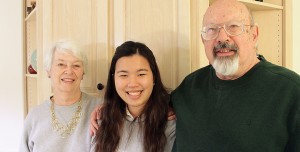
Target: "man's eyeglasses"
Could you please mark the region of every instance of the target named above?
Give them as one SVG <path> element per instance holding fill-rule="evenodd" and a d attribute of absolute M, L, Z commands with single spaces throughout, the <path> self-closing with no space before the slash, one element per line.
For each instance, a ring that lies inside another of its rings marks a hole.
<path fill-rule="evenodd" d="M 246 25 L 242 23 L 227 23 L 229 24 L 225 24 L 222 26 L 212 24 L 207 26 L 203 27 L 201 34 L 202 34 L 203 39 L 207 40 L 211 40 L 217 38 L 217 37 L 219 33 L 221 28 L 224 28 L 225 32 L 230 36 L 237 36 L 243 33 L 244 31 L 244 27 L 247 26 L 253 26 L 251 25 Z"/>

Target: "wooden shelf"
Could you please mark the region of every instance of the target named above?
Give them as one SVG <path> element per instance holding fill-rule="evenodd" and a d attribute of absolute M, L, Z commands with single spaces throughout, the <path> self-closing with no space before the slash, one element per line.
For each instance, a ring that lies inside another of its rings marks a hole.
<path fill-rule="evenodd" d="M 26 22 L 33 21 L 37 20 L 36 19 L 36 9 L 35 7 L 25 19 Z"/>
<path fill-rule="evenodd" d="M 272 10 L 282 10 L 283 8 L 283 6 L 272 4 L 264 2 L 261 2 L 253 0 L 237 0 L 243 3 L 247 6 L 253 11 L 257 11 Z M 213 3 L 216 0 L 209 0 L 209 4 Z"/>
<path fill-rule="evenodd" d="M 37 78 L 37 74 L 25 74 L 26 77 L 35 78 Z"/>
<path fill-rule="evenodd" d="M 38 24 L 37 19 L 38 21 L 38 15 L 39 11 L 36 9 L 40 9 L 36 6 L 35 6 L 28 15 L 24 16 L 24 42 L 25 46 L 24 53 L 24 64 L 27 66 L 24 66 L 24 73 L 26 89 L 25 92 L 25 104 L 24 102 L 25 107 L 25 111 L 28 112 L 34 107 L 38 104 L 39 98 L 38 99 L 39 94 L 39 90 L 38 85 L 40 80 L 39 73 L 35 74 L 30 74 L 28 70 L 28 66 L 30 65 L 32 60 L 36 60 L 37 62 L 37 59 L 31 59 L 33 58 L 37 58 L 37 55 L 40 53 L 37 46 L 38 42 L 39 39 L 37 38 L 38 30 Z M 27 7 L 28 5 L 26 4 L 33 2 L 33 0 L 24 0 Z M 23 13 L 27 14 L 27 11 L 32 8 L 29 8 L 26 7 L 24 11 L 26 11 Z M 35 57 L 32 57 L 33 53 L 36 49 L 36 52 Z M 31 4 L 30 6 L 33 7 Z M 38 3 L 38 1 L 35 2 Z"/>
<path fill-rule="evenodd" d="M 283 8 L 283 6 L 271 4 L 269 3 L 262 2 L 251 0 L 238 0 L 248 6 L 252 11 L 256 11 L 271 10 L 282 10 Z"/>

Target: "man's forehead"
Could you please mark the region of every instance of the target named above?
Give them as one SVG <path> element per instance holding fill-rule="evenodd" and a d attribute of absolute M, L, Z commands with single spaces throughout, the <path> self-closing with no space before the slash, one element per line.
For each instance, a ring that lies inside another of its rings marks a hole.
<path fill-rule="evenodd" d="M 246 7 L 238 3 L 233 3 L 236 5 L 230 5 L 226 6 L 222 5 L 213 5 L 209 7 L 204 16 L 203 21 L 204 24 L 213 23 L 224 23 L 232 21 L 238 21 L 245 22 L 248 20 L 249 14 L 249 13 Z M 229 3 L 224 3 L 227 4 Z"/>

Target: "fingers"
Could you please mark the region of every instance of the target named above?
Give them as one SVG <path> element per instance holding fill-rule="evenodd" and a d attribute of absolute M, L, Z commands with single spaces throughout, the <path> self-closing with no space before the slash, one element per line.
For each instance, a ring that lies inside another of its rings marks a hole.
<path fill-rule="evenodd" d="M 99 107 L 102 107 L 100 106 L 96 106 L 92 112 L 90 118 L 90 134 L 91 136 L 95 135 L 97 130 L 99 126 L 98 127 L 97 119 L 101 118 L 98 116 L 99 114 L 98 115 L 99 111 Z"/>
<path fill-rule="evenodd" d="M 97 120 L 92 120 L 91 118 L 91 120 L 90 124 L 91 122 L 90 127 L 90 134 L 91 136 L 95 135 L 97 131 L 99 126 L 98 127 Z"/>
<path fill-rule="evenodd" d="M 90 124 L 90 131 L 89 129 L 90 133 L 91 136 L 95 135 L 98 128 L 97 129 L 98 125 L 95 127 L 94 125 L 94 121 L 98 121 L 96 120 L 94 120 L 93 115 L 95 117 L 94 111 L 91 115 Z"/>
<path fill-rule="evenodd" d="M 92 126 L 94 131 L 94 129 L 97 130 L 98 130 L 99 126 L 98 125 L 97 120 L 93 120 L 91 123 L 91 128 Z M 95 132 L 96 132 L 96 131 L 95 130 Z"/>
<path fill-rule="evenodd" d="M 95 135 L 97 130 L 91 125 L 90 126 L 90 130 L 89 131 L 91 136 L 94 136 Z"/>
<path fill-rule="evenodd" d="M 173 109 L 174 108 L 169 107 L 168 115 L 168 119 L 169 121 L 172 120 L 176 120 L 176 115 Z"/>
<path fill-rule="evenodd" d="M 170 115 L 172 116 L 168 116 L 168 120 L 171 121 L 172 120 L 176 120 L 176 115 Z"/>
<path fill-rule="evenodd" d="M 97 109 L 96 113 L 97 111 L 97 116 L 96 114 L 97 118 L 97 119 L 101 119 L 101 111 L 103 107 L 102 103 L 101 105 L 98 105 L 96 111 Z"/>

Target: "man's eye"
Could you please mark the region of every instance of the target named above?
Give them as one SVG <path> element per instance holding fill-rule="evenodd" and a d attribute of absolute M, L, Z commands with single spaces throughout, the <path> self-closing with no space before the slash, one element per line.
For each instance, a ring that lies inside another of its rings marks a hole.
<path fill-rule="evenodd" d="M 240 27 L 241 26 L 236 24 L 232 24 L 227 27 L 230 29 L 235 29 Z"/>
<path fill-rule="evenodd" d="M 215 33 L 217 30 L 217 28 L 213 27 L 209 27 L 208 29 L 207 27 L 206 33 Z"/>
<path fill-rule="evenodd" d="M 64 64 L 63 63 L 59 63 L 56 65 L 60 66 L 64 66 Z"/>

